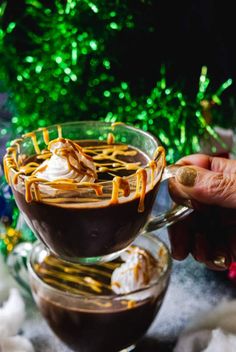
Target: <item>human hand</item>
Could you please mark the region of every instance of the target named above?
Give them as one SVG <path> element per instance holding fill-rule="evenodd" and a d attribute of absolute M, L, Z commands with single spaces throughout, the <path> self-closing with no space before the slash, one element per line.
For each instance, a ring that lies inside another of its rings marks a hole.
<path fill-rule="evenodd" d="M 232 262 L 236 260 L 236 160 L 230 160 L 222 158 L 196 154 L 181 159 L 177 164 L 185 166 L 178 170 L 176 177 L 169 180 L 169 189 L 172 197 L 176 203 L 183 204 L 190 202 L 195 210 L 186 218 L 169 227 L 168 231 L 171 245 L 172 255 L 175 259 L 183 260 L 190 252 L 197 261 L 205 263 L 208 267 L 214 270 L 226 270 Z"/>

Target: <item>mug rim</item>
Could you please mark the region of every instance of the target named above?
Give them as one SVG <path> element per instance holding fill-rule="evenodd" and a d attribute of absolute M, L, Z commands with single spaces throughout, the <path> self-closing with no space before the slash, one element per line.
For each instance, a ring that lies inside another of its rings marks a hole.
<path fill-rule="evenodd" d="M 58 126 L 78 125 L 83 124 L 91 125 L 98 124 L 102 126 L 112 127 L 114 124 L 114 128 L 117 126 L 122 126 L 129 130 L 131 130 L 141 134 L 149 138 L 155 143 L 157 147 L 162 145 L 162 144 L 159 139 L 155 135 L 148 131 L 145 131 L 139 128 L 129 124 L 121 122 L 117 122 L 111 123 L 103 121 L 97 120 L 99 121 L 91 120 L 83 120 L 79 121 L 72 121 L 64 122 L 47 126 L 41 127 L 38 128 L 24 134 L 19 135 L 17 139 L 13 139 L 10 143 L 10 147 L 14 146 L 14 142 L 16 141 L 19 146 L 20 146 L 22 142 L 26 140 L 32 138 L 27 134 L 32 133 L 36 133 L 36 134 L 41 132 L 45 129 L 51 129 L 58 128 Z M 6 150 L 5 156 L 7 156 L 9 152 Z"/>
<path fill-rule="evenodd" d="M 170 251 L 166 243 L 155 234 L 152 232 L 145 232 L 138 235 L 137 237 L 142 236 L 153 242 L 159 243 L 166 249 L 167 262 L 165 267 L 160 274 L 156 280 L 150 284 L 146 286 L 130 292 L 128 293 L 117 294 L 107 295 L 102 295 L 94 294 L 90 293 L 86 295 L 86 299 L 93 299 L 93 298 L 111 301 L 112 300 L 121 299 L 137 293 L 143 292 L 150 289 L 154 287 L 160 283 L 166 278 L 167 278 L 171 275 L 172 263 L 173 262 L 171 256 Z M 27 266 L 29 274 L 34 278 L 37 282 L 48 290 L 54 292 L 58 295 L 75 299 L 84 299 L 84 295 L 74 293 L 60 290 L 44 282 L 36 273 L 33 267 L 32 262 L 33 257 L 34 253 L 40 245 L 43 249 L 47 250 L 44 244 L 37 240 L 33 245 L 31 250 L 28 254 L 27 259 Z"/>
<path fill-rule="evenodd" d="M 121 121 L 119 121 L 112 123 L 100 120 L 96 121 L 97 120 L 79 120 L 77 121 L 69 121 L 55 124 L 42 127 L 40 127 L 29 132 L 30 133 L 35 133 L 40 132 L 45 128 L 57 128 L 57 126 L 77 125 L 78 124 L 87 124 L 92 125 L 96 124 L 113 127 L 112 126 L 112 125 L 117 126 L 122 126 L 127 128 L 128 129 L 133 130 L 137 132 L 141 132 L 141 133 L 150 137 L 159 145 L 161 145 L 161 143 L 159 139 L 150 132 L 149 131 L 145 131 L 133 125 L 128 124 Z M 27 133 L 19 136 L 24 140 L 25 138 L 29 138 L 31 137 L 27 137 Z"/>
<path fill-rule="evenodd" d="M 150 157 L 150 161 L 154 161 L 160 164 L 160 167 L 156 169 L 154 178 L 154 186 L 160 181 L 166 165 L 165 158 L 165 150 L 157 137 L 152 134 L 148 131 L 143 131 L 143 130 L 128 124 L 121 122 L 110 123 L 102 121 L 85 120 L 81 121 L 76 121 L 54 124 L 47 127 L 41 127 L 23 135 L 18 139 L 12 140 L 10 148 L 7 148 L 4 158 L 4 169 L 7 176 L 8 182 L 10 184 L 14 187 L 14 176 L 24 185 L 29 176 L 19 173 L 18 167 L 10 160 L 13 159 L 16 152 L 20 155 L 21 153 L 20 149 L 24 142 L 30 140 L 30 143 L 34 143 L 32 137 L 33 133 L 37 141 L 37 135 L 47 129 L 49 132 L 57 129 L 59 135 L 59 128 L 63 128 L 63 126 L 69 126 L 71 129 L 74 126 L 91 126 L 93 129 L 100 126 L 104 126 L 108 129 L 107 133 L 113 130 L 115 131 L 116 126 L 121 126 L 127 131 L 132 131 L 151 141 L 156 151 L 154 153 L 153 157 Z M 103 180 L 96 183 L 101 186 L 105 188 L 103 189 L 112 187 L 113 183 L 113 180 Z M 124 178 L 131 183 L 136 177 L 136 172 L 122 178 Z M 150 176 L 151 168 L 149 162 L 141 167 L 146 170 Z M 151 178 L 147 184 L 146 194 L 148 190 L 153 188 Z M 120 196 L 119 197 L 120 202 L 124 202 L 131 198 Z M 107 204 L 107 199 L 103 199 L 99 197 L 104 207 Z M 39 186 L 44 186 L 44 182 L 41 179 L 37 182 Z M 97 206 L 97 202 L 89 204 L 92 207 Z M 54 185 L 53 184 L 46 186 L 54 190 Z M 45 199 L 40 199 L 40 202 L 45 203 Z M 162 150 L 157 150 L 159 146 Z M 109 189 L 110 194 L 113 190 Z M 70 199 L 70 197 L 65 197 L 66 199 Z M 59 205 L 53 204 L 55 206 Z M 25 191 L 20 192 L 24 193 Z"/>

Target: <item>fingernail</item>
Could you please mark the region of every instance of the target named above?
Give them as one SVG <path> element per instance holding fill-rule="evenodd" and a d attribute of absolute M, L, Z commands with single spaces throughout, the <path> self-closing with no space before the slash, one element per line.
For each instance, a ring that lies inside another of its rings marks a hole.
<path fill-rule="evenodd" d="M 197 171 L 193 168 L 191 167 L 186 166 L 179 168 L 178 172 L 177 170 L 176 178 L 178 182 L 185 186 L 189 187 L 193 187 L 195 183 L 197 175 Z"/>

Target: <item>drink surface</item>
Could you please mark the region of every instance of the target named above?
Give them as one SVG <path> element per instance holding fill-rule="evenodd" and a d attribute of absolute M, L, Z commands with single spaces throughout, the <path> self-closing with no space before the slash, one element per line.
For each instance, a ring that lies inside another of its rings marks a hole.
<path fill-rule="evenodd" d="M 107 192 L 103 191 L 109 181 L 113 183 L 111 191 L 111 203 L 116 203 L 119 196 L 128 197 L 137 190 L 134 184 L 129 184 L 129 178 L 137 172 L 137 181 L 145 194 L 147 186 L 147 180 L 145 168 L 150 162 L 150 158 L 140 150 L 125 144 L 109 144 L 105 142 L 94 140 L 69 141 L 61 138 L 52 143 L 57 144 L 57 148 L 51 152 L 45 149 L 39 154 L 23 160 L 18 175 L 25 174 L 26 200 L 30 202 L 33 197 L 40 201 L 53 203 L 55 205 L 66 205 L 68 207 L 71 202 L 81 207 L 84 204 L 94 203 L 99 201 L 98 197 L 101 196 L 101 199 L 108 198 Z M 38 191 L 37 186 L 38 182 L 42 182 L 46 186 L 40 188 L 42 192 L 47 193 L 47 188 L 49 198 L 42 197 Z M 78 151 L 85 158 L 81 161 Z M 54 165 L 51 167 L 51 161 L 54 157 Z M 47 186 L 54 188 L 54 192 L 50 189 Z M 88 195 L 89 188 L 93 191 Z M 17 175 L 14 180 L 17 181 L 18 177 Z"/>
<path fill-rule="evenodd" d="M 35 264 L 34 269 L 36 273 L 43 282 L 51 286 L 64 292 L 67 292 L 84 296 L 91 294 L 99 296 L 100 295 L 114 295 L 111 286 L 111 279 L 112 273 L 116 268 L 120 266 L 122 262 L 120 258 L 107 263 L 103 263 L 96 265 L 83 265 L 81 264 L 64 262 L 52 254 L 46 256 L 42 262 L 38 264 Z"/>
<path fill-rule="evenodd" d="M 160 258 L 156 260 L 150 252 L 139 247 L 133 245 L 124 250 L 119 257 L 109 262 L 89 265 L 85 265 L 78 263 L 72 263 L 66 262 L 52 254 L 48 254 L 38 262 L 34 264 L 34 271 L 43 282 L 61 291 L 81 296 L 114 296 L 117 294 L 125 294 L 145 288 L 157 281 L 162 274 L 166 263 L 165 257 L 167 252 L 161 248 L 156 255 Z"/>
<path fill-rule="evenodd" d="M 82 148 L 83 153 L 90 157 L 96 168 L 96 172 L 98 176 L 96 182 L 100 182 L 106 180 L 112 180 L 116 176 L 128 176 L 136 172 L 141 167 L 145 167 L 151 159 L 147 155 L 139 149 L 125 144 L 109 144 L 105 141 L 93 140 L 74 140 L 73 143 L 74 143 Z M 25 172 L 29 176 L 34 173 L 37 168 L 39 168 L 42 163 L 52 155 L 48 150 L 42 150 L 41 153 L 22 160 L 22 171 L 25 170 L 28 164 L 31 169 Z M 56 139 L 60 141 L 64 139 Z"/>
<path fill-rule="evenodd" d="M 98 202 L 103 206 L 108 203 L 114 204 L 135 198 L 139 198 L 139 212 L 144 211 L 144 201 L 146 193 L 150 190 L 154 188 L 162 173 L 163 165 L 163 161 L 157 168 L 157 161 L 150 159 L 147 154 L 135 147 L 120 143 L 115 143 L 114 138 L 109 133 L 107 141 L 91 140 L 84 140 L 76 141 L 63 138 L 58 138 L 49 142 L 46 149 L 36 149 L 37 153 L 34 155 L 17 154 L 15 148 L 11 147 L 4 159 L 5 171 L 8 181 L 10 181 L 10 169 L 13 173 L 12 180 L 13 188 L 25 194 L 25 198 L 28 203 L 35 201 L 53 204 L 57 206 L 69 206 L 73 203 L 80 208 L 84 204 L 91 207 Z M 165 155 L 162 147 L 158 147 L 157 155 Z"/>

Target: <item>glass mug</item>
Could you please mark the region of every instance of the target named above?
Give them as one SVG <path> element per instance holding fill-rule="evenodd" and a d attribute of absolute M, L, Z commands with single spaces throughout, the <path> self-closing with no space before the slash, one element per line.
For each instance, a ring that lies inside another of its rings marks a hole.
<path fill-rule="evenodd" d="M 159 276 L 153 282 L 138 290 L 124 294 L 89 294 L 85 296 L 75 292 L 75 285 L 72 292 L 64 290 L 65 282 L 63 281 L 62 289 L 60 289 L 60 279 L 57 280 L 57 268 L 55 262 L 52 263 L 52 274 L 49 270 L 46 275 L 48 282 L 43 281 L 37 271 L 39 267 L 48 253 L 43 244 L 36 242 L 33 246 L 28 258 L 28 266 L 29 280 L 34 299 L 41 313 L 54 333 L 67 345 L 75 351 L 97 352 L 102 351 L 116 352 L 121 350 L 130 351 L 134 348 L 136 343 L 143 337 L 154 320 L 162 304 L 168 286 L 171 270 L 171 259 L 169 251 L 165 244 L 154 235 L 150 233 L 140 235 L 135 239 L 134 244 L 151 253 L 153 257 L 160 261 L 156 268 L 159 272 Z M 69 282 L 73 282 L 73 277 L 77 280 L 76 270 L 77 264 L 70 264 L 66 263 L 67 269 L 65 274 L 70 276 Z M 58 267 L 59 277 L 61 277 L 63 262 L 58 258 L 59 265 Z M 95 266 L 97 271 L 102 270 L 106 270 L 101 264 Z M 50 280 L 53 280 L 55 286 L 50 285 Z"/>
<path fill-rule="evenodd" d="M 50 251 L 64 260 L 85 263 L 89 263 L 109 261 L 118 256 L 120 252 L 132 243 L 139 233 L 146 230 L 153 230 L 168 225 L 185 216 L 193 210 L 183 206 L 177 206 L 172 208 L 167 212 L 160 213 L 156 216 L 151 215 L 152 210 L 161 181 L 174 175 L 177 166 L 166 167 L 165 152 L 158 140 L 148 132 L 120 123 L 110 124 L 98 121 L 78 121 L 80 122 L 65 123 L 40 129 L 27 134 L 12 143 L 4 158 L 4 165 L 6 177 L 11 187 L 17 204 L 27 224 L 32 230 L 38 239 L 42 241 Z M 46 148 L 49 142 L 59 137 L 77 141 L 98 141 L 98 143 L 124 143 L 133 148 L 146 157 L 147 163 L 132 174 L 91 184 L 83 183 L 70 185 L 66 190 L 55 182 L 45 182 L 40 179 L 32 182 L 16 168 L 25 160 L 29 160 Z"/>

